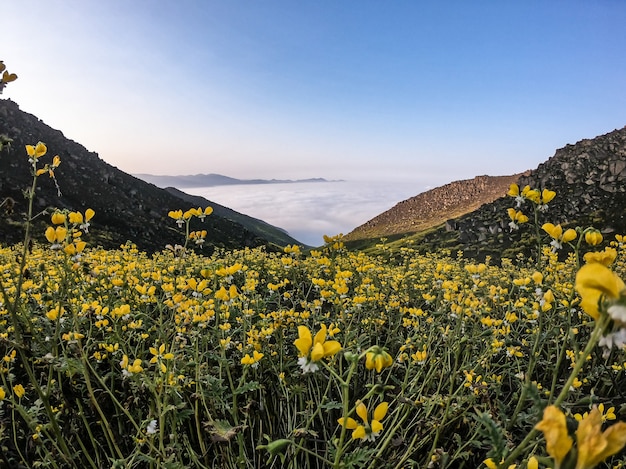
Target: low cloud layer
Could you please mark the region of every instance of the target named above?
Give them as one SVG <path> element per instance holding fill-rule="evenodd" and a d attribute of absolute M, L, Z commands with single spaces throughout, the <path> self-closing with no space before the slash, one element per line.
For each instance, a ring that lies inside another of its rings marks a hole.
<path fill-rule="evenodd" d="M 410 182 L 391 183 L 387 182 L 328 182 L 226 186 L 184 189 L 188 193 L 202 196 L 214 202 L 242 213 L 262 220 L 288 231 L 290 235 L 304 244 L 315 246 L 323 245 L 323 235 L 347 234 L 355 228 L 400 202 L 427 190 L 426 183 Z"/>

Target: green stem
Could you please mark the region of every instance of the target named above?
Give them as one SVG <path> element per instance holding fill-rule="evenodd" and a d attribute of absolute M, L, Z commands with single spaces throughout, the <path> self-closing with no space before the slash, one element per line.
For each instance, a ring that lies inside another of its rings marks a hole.
<path fill-rule="evenodd" d="M 521 410 L 526 398 L 527 393 L 531 383 L 532 375 L 536 361 L 537 350 L 540 342 L 543 329 L 544 316 L 545 312 L 539 312 L 539 325 L 538 330 L 535 335 L 535 339 L 531 353 L 527 371 L 525 375 L 524 384 L 517 403 L 507 428 L 509 431 L 515 425 L 517 416 Z"/>
<path fill-rule="evenodd" d="M 560 393 L 551 405 L 558 406 L 565 400 L 574 381 L 577 376 L 582 369 L 587 359 L 598 342 L 602 336 L 606 327 L 610 321 L 610 317 L 606 314 L 602 314 L 596 323 L 586 347 L 579 357 L 568 379 L 564 385 Z M 538 432 L 537 428 L 533 428 L 524 439 L 509 455 L 499 466 L 505 468 L 512 464 L 521 453 L 525 450 L 528 445 L 535 437 Z"/>
<path fill-rule="evenodd" d="M 346 422 L 350 411 L 349 402 L 349 383 L 356 369 L 358 359 L 351 362 L 346 381 L 339 377 L 333 369 L 327 366 L 327 368 L 332 375 L 339 381 L 342 391 L 342 418 L 344 423 L 341 427 L 340 437 L 338 442 L 333 465 L 333 469 L 338 469 L 341 464 L 341 458 L 344 452 L 344 443 L 347 430 L 345 423 Z"/>

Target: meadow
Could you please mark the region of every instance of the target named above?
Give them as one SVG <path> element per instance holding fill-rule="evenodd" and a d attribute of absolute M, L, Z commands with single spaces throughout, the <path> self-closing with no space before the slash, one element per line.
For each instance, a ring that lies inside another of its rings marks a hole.
<path fill-rule="evenodd" d="M 346 250 L 340 236 L 326 237 L 324 247 L 306 252 L 292 245 L 277 253 L 260 248 L 202 254 L 203 230 L 191 231 L 189 222 L 211 216 L 211 208 L 170 209 L 171 225 L 180 231 L 181 243 L 149 256 L 128 243 L 113 251 L 89 245 L 89 232 L 97 228 L 97 212 L 57 210 L 35 215 L 32 202 L 38 177 L 53 177 L 61 162 L 58 157 L 45 164 L 46 148 L 42 143 L 25 148 L 33 170 L 24 244 L 0 247 L 0 464 L 6 467 L 179 468 L 450 468 L 625 467 L 621 450 L 626 443 L 625 402 L 626 378 L 626 304 L 623 278 L 626 274 L 624 236 L 605 239 L 596 228 L 562 229 L 548 208 L 555 192 L 511 186 L 511 229 L 527 229 L 537 233 L 536 255 L 479 264 L 459 253 L 439 252 L 418 256 L 410 245 L 392 252 L 382 243 L 376 256 Z M 37 216 L 49 219 L 45 243 L 32 243 L 32 222 Z"/>

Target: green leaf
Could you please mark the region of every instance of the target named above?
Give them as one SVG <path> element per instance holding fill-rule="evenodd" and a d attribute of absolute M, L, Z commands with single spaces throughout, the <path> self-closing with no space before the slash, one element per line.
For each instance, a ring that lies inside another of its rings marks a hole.
<path fill-rule="evenodd" d="M 251 381 L 239 387 L 235 390 L 235 395 L 238 395 L 246 393 L 252 391 L 257 390 L 261 387 L 259 383 L 255 381 Z"/>

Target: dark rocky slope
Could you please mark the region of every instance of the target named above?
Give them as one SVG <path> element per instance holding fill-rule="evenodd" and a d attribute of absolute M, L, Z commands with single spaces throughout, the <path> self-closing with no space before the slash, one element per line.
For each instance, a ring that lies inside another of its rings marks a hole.
<path fill-rule="evenodd" d="M 48 154 L 40 159 L 42 163 L 51 162 L 53 155 L 60 155 L 61 164 L 55 173 L 62 195 L 58 197 L 54 182 L 46 175 L 40 176 L 35 199 L 35 209 L 36 213 L 55 207 L 79 211 L 91 208 L 96 212 L 89 235 L 86 239 L 93 245 L 101 245 L 106 248 L 116 248 L 128 241 L 135 243 L 140 250 L 151 252 L 160 250 L 167 244 L 181 244 L 185 240 L 176 229 L 176 224 L 167 216 L 168 210 L 185 209 L 200 205 L 211 205 L 209 201 L 204 204 L 198 199 L 194 199 L 195 205 L 177 195 L 136 178 L 104 162 L 96 153 L 88 151 L 81 145 L 64 137 L 63 133 L 50 127 L 35 116 L 21 111 L 16 103 L 10 100 L 0 100 L 0 134 L 4 134 L 13 140 L 0 154 L 0 201 L 10 198 L 15 205 L 0 218 L 0 244 L 11 244 L 23 240 L 23 222 L 27 204 L 22 192 L 31 185 L 32 179 L 25 146 L 42 140 L 48 147 Z M 229 249 L 269 245 L 268 239 L 219 214 L 213 214 L 203 223 L 198 222 L 193 229 L 204 229 L 208 231 L 204 252 L 209 252 L 217 246 Z M 41 215 L 34 237 L 43 240 L 43 230 L 50 217 Z"/>
<path fill-rule="evenodd" d="M 540 224 L 545 222 L 560 223 L 565 227 L 593 226 L 601 230 L 608 237 L 615 233 L 626 234 L 626 127 L 591 139 L 585 139 L 557 150 L 553 156 L 533 170 L 519 178 L 519 186 L 529 185 L 533 188 L 554 190 L 557 194 L 546 212 L 541 214 Z M 420 240 L 419 249 L 423 251 L 444 248 L 463 251 L 468 256 L 483 258 L 487 255 L 495 257 L 513 257 L 519 252 L 534 256 L 534 230 L 525 224 L 517 231 L 510 231 L 507 208 L 515 206 L 513 198 L 506 196 L 504 190 L 502 197 L 472 212 L 448 221 L 438 229 L 424 235 Z M 527 201 L 521 208 L 532 219 L 532 209 Z"/>

